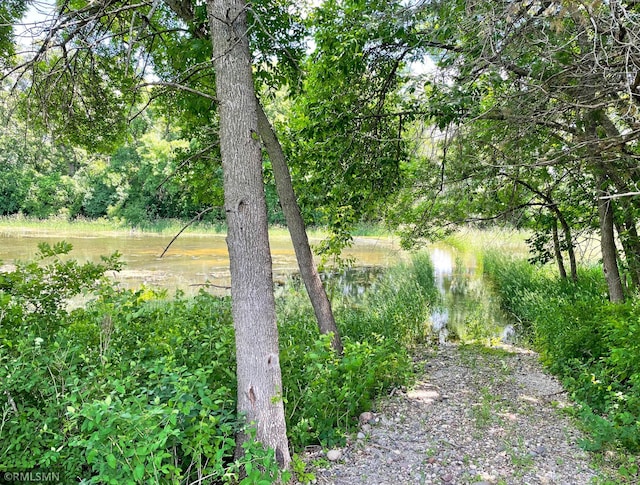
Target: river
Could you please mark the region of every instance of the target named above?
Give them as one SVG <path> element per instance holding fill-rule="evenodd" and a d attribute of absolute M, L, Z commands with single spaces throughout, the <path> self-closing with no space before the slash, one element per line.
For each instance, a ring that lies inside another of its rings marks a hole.
<path fill-rule="evenodd" d="M 137 288 L 143 284 L 150 287 L 169 290 L 172 294 L 177 288 L 188 294 L 197 293 L 202 286 L 208 283 L 216 285 L 210 289 L 217 293 L 225 293 L 220 287 L 228 287 L 230 283 L 228 254 L 224 234 L 182 234 L 171 246 L 164 256 L 160 256 L 174 236 L 135 232 L 61 232 L 47 229 L 15 228 L 0 228 L 0 261 L 4 264 L 12 264 L 16 261 L 27 261 L 33 259 L 38 251 L 38 243 L 45 242 L 52 244 L 63 240 L 74 246 L 70 256 L 80 261 L 100 261 L 100 256 L 119 252 L 125 265 L 123 270 L 111 276 L 125 288 Z M 355 237 L 353 246 L 345 250 L 344 257 L 353 258 L 356 267 L 385 267 L 399 262 L 403 256 L 395 239 L 384 237 Z M 270 232 L 270 241 L 275 281 L 282 281 L 298 270 L 293 248 L 287 232 L 280 230 Z M 311 239 L 312 244 L 320 243 L 320 239 Z"/>
<path fill-rule="evenodd" d="M 40 242 L 54 243 L 64 240 L 74 245 L 70 256 L 80 261 L 100 261 L 100 255 L 109 255 L 118 250 L 125 265 L 123 270 L 110 276 L 125 288 L 137 288 L 143 285 L 153 288 L 167 290 L 171 295 L 178 289 L 189 295 L 197 293 L 204 285 L 211 284 L 209 291 L 222 295 L 227 294 L 230 281 L 228 256 L 224 234 L 182 234 L 171 246 L 164 256 L 160 256 L 174 236 L 134 232 L 75 232 L 25 228 L 0 228 L 0 260 L 4 265 L 34 259 Z M 436 282 L 442 299 L 431 315 L 432 327 L 440 342 L 455 340 L 496 339 L 508 340 L 512 335 L 513 328 L 500 310 L 484 280 L 477 256 L 472 252 L 463 252 L 439 243 L 428 248 L 434 267 Z M 356 295 L 363 292 L 384 267 L 396 264 L 407 258 L 407 253 L 400 249 L 397 240 L 389 237 L 355 237 L 353 246 L 345 250 L 344 256 L 353 259 L 354 265 L 350 272 L 337 271 L 327 275 L 336 280 L 341 292 Z M 271 231 L 270 239 L 275 281 L 282 282 L 298 271 L 295 256 L 288 234 L 281 230 Z M 312 244 L 318 243 L 320 239 L 311 239 Z"/>

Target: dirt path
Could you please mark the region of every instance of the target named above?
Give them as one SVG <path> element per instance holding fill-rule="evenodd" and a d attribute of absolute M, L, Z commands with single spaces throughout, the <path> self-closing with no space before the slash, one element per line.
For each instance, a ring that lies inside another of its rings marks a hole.
<path fill-rule="evenodd" d="M 536 355 L 522 350 L 506 351 L 447 345 L 423 357 L 424 374 L 413 389 L 383 400 L 370 418 L 370 423 L 363 423 L 359 437 L 340 451 L 340 457 L 329 466 L 315 471 L 317 483 L 342 485 L 457 484 L 532 484 L 588 485 L 599 474 L 590 467 L 588 456 L 576 444 L 581 435 L 558 409 L 569 404 L 557 381 L 542 372 Z"/>

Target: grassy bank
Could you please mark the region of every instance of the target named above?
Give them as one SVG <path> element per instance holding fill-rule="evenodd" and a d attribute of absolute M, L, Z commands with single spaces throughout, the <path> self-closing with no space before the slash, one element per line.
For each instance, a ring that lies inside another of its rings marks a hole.
<path fill-rule="evenodd" d="M 42 219 L 20 216 L 1 216 L 0 221 L 0 230 L 11 231 L 55 231 L 63 233 L 69 232 L 78 233 L 92 233 L 96 232 L 111 233 L 127 233 L 136 232 L 167 235 L 176 234 L 183 228 L 188 221 L 183 221 L 176 219 L 165 219 L 153 221 L 148 221 L 142 224 L 132 225 L 122 221 L 104 218 L 94 219 L 78 218 L 70 220 L 65 217 Z M 196 222 L 187 228 L 184 232 L 193 233 L 220 233 L 226 231 L 226 226 L 221 223 L 215 224 L 204 222 Z"/>
<path fill-rule="evenodd" d="M 464 228 L 444 238 L 445 243 L 463 252 L 472 252 L 481 253 L 489 248 L 509 254 L 525 254 L 529 251 L 525 241 L 531 234 L 524 231 L 518 231 L 511 229 L 502 229 L 498 227 L 489 230 L 481 230 L 470 228 Z"/>
<path fill-rule="evenodd" d="M 638 483 L 638 463 L 635 456 L 640 450 L 640 300 L 636 295 L 624 304 L 611 304 L 607 298 L 607 290 L 601 268 L 595 267 L 581 268 L 578 282 L 562 281 L 546 268 L 535 268 L 525 261 L 505 258 L 504 254 L 490 253 L 485 256 L 484 270 L 493 282 L 504 307 L 518 318 L 540 354 L 544 364 L 560 378 L 578 404 L 575 411 L 589 435 L 582 444 L 587 450 L 608 451 L 602 457 L 617 456 L 621 483 Z M 624 450 L 622 455 L 611 455 L 611 450 Z"/>
<path fill-rule="evenodd" d="M 174 235 L 181 231 L 189 221 L 176 219 L 161 219 L 132 225 L 122 220 L 109 219 L 103 218 L 96 219 L 78 218 L 70 220 L 65 217 L 54 217 L 43 219 L 15 215 L 13 216 L 0 216 L 0 231 L 11 232 L 20 232 L 55 231 L 61 233 L 93 233 L 97 232 L 129 234 L 133 232 L 149 234 Z M 222 222 L 217 223 L 203 222 L 195 222 L 187 227 L 184 232 L 190 234 L 220 234 L 226 232 L 226 224 Z M 381 225 L 362 223 L 353 230 L 353 235 L 357 237 L 392 237 L 392 233 L 387 230 Z M 308 231 L 311 238 L 326 238 L 330 232 L 324 227 L 311 227 Z M 270 228 L 270 233 L 278 235 L 288 233 L 287 227 L 273 224 Z"/>
<path fill-rule="evenodd" d="M 117 260 L 98 265 L 59 260 L 55 254 L 67 248 L 44 248 L 45 259 L 37 263 L 19 264 L 14 272 L 0 274 L 0 310 L 3 316 L 0 332 L 0 471 L 58 470 L 67 482 L 104 483 L 191 483 L 206 475 L 208 483 L 233 483 L 242 471 L 250 470 L 251 483 L 272 479 L 278 474 L 273 455 L 256 444 L 248 446 L 244 460 L 233 461 L 235 431 L 242 425 L 235 412 L 234 341 L 229 299 L 214 297 L 203 292 L 193 298 L 181 297 L 168 301 L 147 290 L 131 291 L 115 288 L 106 282 L 93 282 L 110 267 L 118 267 Z M 328 339 L 319 335 L 305 294 L 292 284 L 277 301 L 285 402 L 290 441 L 296 451 L 309 444 L 336 445 L 356 426 L 359 413 L 369 408 L 374 397 L 391 388 L 409 383 L 414 372 L 410 350 L 425 338 L 428 308 L 435 295 L 432 267 L 427 257 L 418 257 L 406 265 L 389 271 L 370 292 L 357 300 L 342 299 L 335 309 L 346 350 L 340 359 L 330 349 Z M 65 299 L 88 290 L 96 296 L 88 305 L 69 313 L 65 309 Z"/>

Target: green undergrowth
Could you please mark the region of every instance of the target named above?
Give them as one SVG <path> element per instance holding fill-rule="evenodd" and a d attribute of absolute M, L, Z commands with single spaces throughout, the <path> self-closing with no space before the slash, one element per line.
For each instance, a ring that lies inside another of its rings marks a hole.
<path fill-rule="evenodd" d="M 120 268 L 117 255 L 97 264 L 80 264 L 63 256 L 71 249 L 66 243 L 52 247 L 44 244 L 38 261 L 18 264 L 14 271 L 0 274 L 0 473 L 39 470 L 58 472 L 63 483 L 199 483 L 270 483 L 280 476 L 273 453 L 251 440 L 244 445 L 244 457 L 234 461 L 235 435 L 242 425 L 235 409 L 235 381 L 234 340 L 230 300 L 202 292 L 191 299 L 179 294 L 172 297 L 143 288 L 136 291 L 120 289 L 101 277 L 105 271 Z M 335 445 L 343 442 L 347 433 L 355 427 L 359 413 L 371 407 L 373 398 L 388 389 L 407 384 L 412 376 L 411 348 L 425 339 L 427 309 L 435 294 L 431 264 L 427 257 L 417 257 L 410 263 L 387 272 L 367 293 L 356 299 L 342 298 L 334 304 L 345 347 L 342 358 L 331 351 L 328 338 L 319 335 L 304 291 L 292 283 L 278 300 L 282 370 L 289 436 L 294 452 L 310 444 Z M 85 306 L 68 312 L 65 301 L 86 292 L 93 296 Z"/>
<path fill-rule="evenodd" d="M 620 450 L 635 456 L 640 450 L 640 297 L 633 297 L 623 304 L 611 304 L 607 298 L 607 287 L 600 267 L 581 268 L 577 283 L 561 280 L 546 267 L 534 267 L 524 260 L 509 259 L 500 254 L 491 253 L 484 256 L 484 270 L 493 283 L 505 309 L 516 316 L 549 370 L 560 377 L 564 385 L 578 404 L 576 412 L 588 433 L 582 444 L 587 450 L 602 451 Z M 633 459 L 619 467 L 621 483 L 638 483 L 638 462 Z"/>

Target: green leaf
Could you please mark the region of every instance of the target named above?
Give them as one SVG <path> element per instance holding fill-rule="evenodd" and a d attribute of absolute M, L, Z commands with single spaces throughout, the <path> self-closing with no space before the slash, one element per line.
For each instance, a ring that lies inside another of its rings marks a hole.
<path fill-rule="evenodd" d="M 111 453 L 107 455 L 106 460 L 109 467 L 113 469 L 116 469 L 117 463 L 115 456 Z"/>
<path fill-rule="evenodd" d="M 143 464 L 138 464 L 135 468 L 133 474 L 134 479 L 136 480 L 140 480 L 143 478 L 144 474 L 145 468 Z"/>

